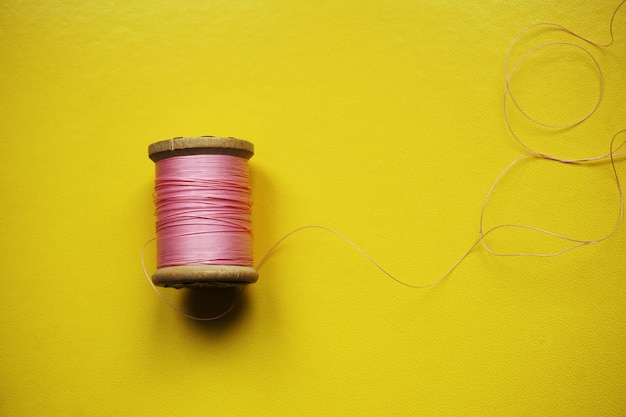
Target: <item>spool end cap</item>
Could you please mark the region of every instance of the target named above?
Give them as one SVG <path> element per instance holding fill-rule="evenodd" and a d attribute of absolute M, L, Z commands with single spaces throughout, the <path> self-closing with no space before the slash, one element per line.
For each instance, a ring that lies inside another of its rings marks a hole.
<path fill-rule="evenodd" d="M 219 265 L 184 265 L 182 266 L 173 266 L 160 268 L 152 275 L 152 282 L 157 286 L 178 288 L 230 287 L 254 283 L 258 280 L 258 273 L 253 267 L 247 266 Z"/>

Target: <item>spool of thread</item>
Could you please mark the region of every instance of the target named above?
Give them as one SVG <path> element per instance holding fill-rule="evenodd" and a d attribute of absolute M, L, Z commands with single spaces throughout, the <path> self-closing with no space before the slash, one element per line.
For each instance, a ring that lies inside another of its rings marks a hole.
<path fill-rule="evenodd" d="M 258 274 L 252 265 L 249 201 L 248 167 L 247 162 L 254 154 L 254 144 L 240 139 L 208 136 L 198 137 L 180 137 L 151 144 L 148 149 L 149 157 L 156 163 L 155 194 L 157 225 L 157 269 L 152 276 L 153 285 L 176 288 L 229 287 L 257 282 Z M 218 194 L 230 184 L 238 185 L 236 198 L 243 201 L 234 207 L 212 194 Z M 244 226 L 248 223 L 247 232 L 231 233 L 228 227 L 230 220 L 218 217 L 231 214 L 236 216 Z M 215 178 L 216 173 L 210 169 L 212 165 L 226 168 L 234 164 L 243 174 L 235 178 L 224 178 L 230 171 L 226 169 L 218 169 L 220 178 Z M 232 257 L 225 249 L 241 245 L 244 256 Z M 176 167 L 177 178 L 162 178 L 167 167 Z M 225 225 L 216 233 L 208 230 L 215 227 L 216 223 Z M 177 207 L 185 207 L 186 203 L 190 208 L 185 212 L 176 213 Z M 198 160 L 211 163 L 197 169 Z M 197 256 L 204 252 L 220 254 L 205 257 Z M 185 231 L 172 234 L 171 230 L 175 228 Z M 193 173 L 193 178 L 184 178 L 188 172 Z M 167 190 L 163 189 L 160 183 L 167 183 Z M 189 257 L 184 251 L 193 252 Z M 209 214 L 201 207 L 207 207 Z M 238 213 L 230 213 L 237 208 Z M 193 244 L 187 243 L 193 238 Z M 167 209 L 168 215 L 162 213 Z M 224 253 L 219 253 L 222 248 Z"/>

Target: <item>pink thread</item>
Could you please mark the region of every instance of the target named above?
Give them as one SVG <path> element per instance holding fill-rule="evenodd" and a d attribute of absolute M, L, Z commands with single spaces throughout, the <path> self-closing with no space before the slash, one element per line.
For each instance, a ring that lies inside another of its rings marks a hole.
<path fill-rule="evenodd" d="M 521 114 L 535 124 L 552 129 L 572 128 L 584 122 L 596 112 L 603 98 L 603 76 L 599 63 L 587 49 L 569 42 L 555 42 L 541 45 L 528 52 L 512 66 L 512 70 L 508 71 L 511 52 L 522 35 L 537 27 L 547 27 L 564 32 L 595 47 L 609 47 L 614 43 L 613 24 L 617 12 L 626 2 L 622 0 L 613 13 L 609 25 L 610 42 L 602 44 L 592 41 L 559 24 L 544 22 L 531 25 L 522 30 L 512 41 L 505 58 L 504 119 L 509 132 L 527 152 L 517 157 L 498 176 L 491 186 L 482 206 L 479 227 L 479 236 L 469 248 L 443 275 L 427 284 L 411 284 L 398 278 L 386 270 L 371 256 L 344 235 L 329 227 L 318 225 L 302 226 L 286 234 L 269 249 L 257 265 L 256 270 L 260 269 L 280 244 L 292 235 L 307 229 L 320 229 L 335 235 L 349 244 L 386 275 L 401 284 L 413 288 L 426 288 L 436 285 L 451 274 L 481 242 L 489 254 L 500 256 L 556 256 L 582 246 L 591 245 L 607 240 L 616 233 L 621 224 L 624 212 L 624 198 L 614 159 L 626 153 L 615 153 L 625 145 L 626 140 L 616 146 L 616 140 L 625 130 L 618 131 L 610 140 L 607 154 L 576 159 L 566 159 L 535 151 L 524 142 L 511 125 L 507 110 L 507 96 Z M 155 201 L 157 206 L 157 267 L 198 264 L 252 265 L 252 238 L 250 228 L 250 210 L 247 159 L 226 155 L 192 155 L 165 159 L 157 162 L 156 189 Z M 535 157 L 561 163 L 585 163 L 609 161 L 612 175 L 618 191 L 619 205 L 617 220 L 613 229 L 606 235 L 594 240 L 583 240 L 565 236 L 529 225 L 517 224 L 502 224 L 484 230 L 485 211 L 492 193 L 503 177 L 525 157 Z M 531 55 L 545 48 L 559 45 L 577 48 L 589 56 L 597 70 L 599 79 L 599 89 L 597 101 L 589 112 L 579 119 L 566 124 L 554 125 L 533 118 L 517 102 L 510 87 L 511 78 L 519 66 Z M 531 230 L 570 242 L 571 246 L 553 253 L 499 253 L 491 249 L 485 240 L 488 235 L 505 228 L 519 228 Z M 142 265 L 147 278 L 159 296 L 172 308 L 188 318 L 199 320 L 211 320 L 219 318 L 231 311 L 235 303 L 225 312 L 215 317 L 200 318 L 189 315 L 176 308 L 159 292 L 151 281 L 146 270 L 142 251 Z"/>
<path fill-rule="evenodd" d="M 229 155 L 188 155 L 164 159 L 156 162 L 155 201 L 156 206 L 157 260 L 158 268 L 182 265 L 229 265 L 252 266 L 252 242 L 249 193 L 250 193 L 247 159 Z"/>

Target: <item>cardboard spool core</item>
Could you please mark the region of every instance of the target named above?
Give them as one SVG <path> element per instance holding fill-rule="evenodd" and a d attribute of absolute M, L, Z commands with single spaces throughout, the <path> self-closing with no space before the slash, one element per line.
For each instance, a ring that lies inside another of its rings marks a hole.
<path fill-rule="evenodd" d="M 152 276 L 153 283 L 158 286 L 180 288 L 189 287 L 193 288 L 204 287 L 228 287 L 253 283 L 258 280 L 258 273 L 252 266 L 212 265 L 184 265 L 159 268 Z M 148 149 L 149 156 L 155 163 L 163 159 L 177 156 L 207 154 L 225 154 L 250 159 L 254 153 L 254 145 L 247 141 L 230 137 L 226 138 L 209 136 L 184 138 L 180 137 L 162 141 L 151 144 Z"/>

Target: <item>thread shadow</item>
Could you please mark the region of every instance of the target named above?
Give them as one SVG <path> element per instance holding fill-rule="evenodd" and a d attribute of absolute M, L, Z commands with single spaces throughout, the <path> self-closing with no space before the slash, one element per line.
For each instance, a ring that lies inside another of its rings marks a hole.
<path fill-rule="evenodd" d="M 191 320 L 194 326 L 206 329 L 225 330 L 244 317 L 249 309 L 249 303 L 245 286 L 241 287 L 236 287 L 214 288 L 186 288 L 184 293 L 182 302 L 183 310 L 189 315 L 198 318 L 217 318 L 213 320 Z"/>

